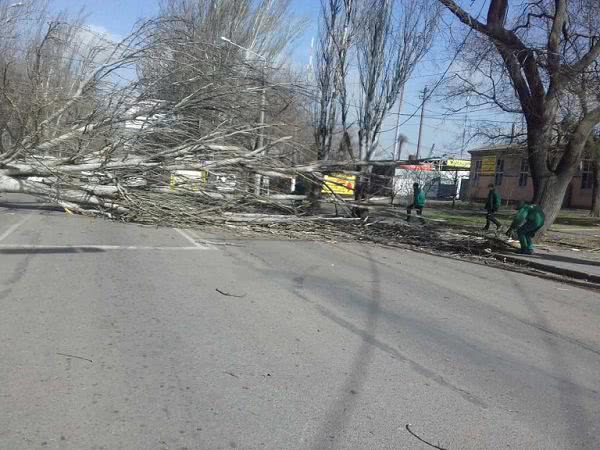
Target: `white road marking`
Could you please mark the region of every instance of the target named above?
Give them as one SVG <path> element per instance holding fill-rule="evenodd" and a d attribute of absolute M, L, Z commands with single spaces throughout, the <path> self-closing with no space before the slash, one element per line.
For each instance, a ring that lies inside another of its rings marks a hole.
<path fill-rule="evenodd" d="M 62 245 L 22 245 L 0 244 L 0 251 L 5 250 L 72 250 L 78 252 L 92 251 L 96 250 L 100 251 L 117 250 L 147 250 L 180 251 L 192 251 L 213 250 L 212 248 L 205 246 L 181 247 L 172 247 L 167 246 L 163 247 L 159 246 L 131 246 L 109 245 Z"/>
<path fill-rule="evenodd" d="M 175 228 L 173 229 L 189 242 L 193 244 L 195 246 L 202 247 L 194 238 L 187 233 L 181 229 L 177 228 Z"/>
<path fill-rule="evenodd" d="M 23 219 L 10 227 L 1 235 L 0 236 L 0 241 L 2 241 L 5 239 L 16 230 L 21 226 L 28 220 L 32 217 L 30 215 L 26 215 Z"/>

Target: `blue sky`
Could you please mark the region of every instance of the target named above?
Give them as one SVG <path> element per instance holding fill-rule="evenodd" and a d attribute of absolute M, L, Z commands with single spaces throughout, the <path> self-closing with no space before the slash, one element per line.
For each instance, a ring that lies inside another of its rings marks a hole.
<path fill-rule="evenodd" d="M 118 36 L 126 36 L 138 19 L 154 15 L 158 10 L 158 0 L 50 0 L 51 6 L 55 11 L 65 9 L 75 12 L 83 8 L 89 25 L 103 29 Z M 407 151 L 414 154 L 418 137 L 419 114 L 418 109 L 420 102 L 419 93 L 425 85 L 432 86 L 437 82 L 449 63 L 450 57 L 445 53 L 442 42 L 427 57 L 425 62 L 414 73 L 407 86 L 403 111 L 402 122 L 406 121 L 400 131 L 408 137 L 408 143 L 402 156 L 406 157 Z M 431 147 L 435 143 L 435 154 L 460 152 L 459 137 L 462 133 L 464 115 L 459 114 L 445 120 L 441 118 L 444 107 L 433 98 L 426 106 L 422 149 L 421 154 L 426 157 Z M 293 0 L 293 9 L 295 13 L 309 18 L 309 24 L 305 34 L 298 43 L 293 54 L 293 63 L 300 67 L 307 65 L 310 52 L 310 40 L 316 33 L 320 4 L 320 0 Z M 391 115 L 384 126 L 385 131 L 381 140 L 385 156 L 391 155 L 395 126 L 395 116 Z M 416 112 L 413 118 L 407 117 Z"/>

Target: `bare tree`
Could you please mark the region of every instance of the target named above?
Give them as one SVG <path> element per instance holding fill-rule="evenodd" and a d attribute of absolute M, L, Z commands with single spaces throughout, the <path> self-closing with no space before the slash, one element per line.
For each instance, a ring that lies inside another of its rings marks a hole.
<path fill-rule="evenodd" d="M 202 41 L 210 43 L 219 42 L 221 35 L 240 45 L 266 57 L 269 61 L 275 61 L 282 57 L 290 49 L 290 44 L 303 30 L 304 19 L 291 15 L 290 0 L 163 0 L 159 14 L 163 19 L 172 18 L 180 19 L 181 26 L 186 27 L 194 41 Z"/>
<path fill-rule="evenodd" d="M 358 130 L 358 156 L 361 161 L 370 161 L 377 148 L 382 125 L 385 118 L 395 103 L 401 88 L 406 82 L 414 69 L 431 47 L 434 33 L 437 26 L 438 8 L 435 3 L 419 0 L 370 0 L 363 5 L 357 20 L 361 33 L 357 43 L 358 66 L 361 89 L 357 114 Z M 362 188 L 358 188 L 356 196 L 360 197 Z"/>
<path fill-rule="evenodd" d="M 346 84 L 347 80 L 349 57 L 353 42 L 353 28 L 356 9 L 354 0 L 322 0 L 320 24 L 315 70 L 316 80 L 316 102 L 314 114 L 315 130 L 316 159 L 320 161 L 326 160 L 332 156 L 332 148 L 334 144 L 340 116 L 342 127 L 342 137 L 338 151 L 343 150 L 353 159 L 352 149 L 349 136 L 347 132 L 349 125 L 349 98 Z M 309 194 L 313 207 L 320 196 L 322 185 L 318 180 L 313 180 Z"/>
<path fill-rule="evenodd" d="M 487 17 L 485 23 L 472 15 L 452 0 L 438 0 L 464 24 L 484 38 L 471 47 L 474 63 L 470 66 L 473 72 L 477 71 L 478 79 L 463 77 L 469 95 L 474 96 L 483 104 L 491 104 L 508 113 L 523 114 L 526 123 L 528 156 L 534 189 L 533 201 L 541 206 L 546 214 L 546 227 L 551 225 L 559 212 L 565 192 L 580 162 L 588 136 L 600 121 L 598 62 L 600 55 L 600 24 L 597 12 L 600 7 L 598 0 L 545 0 L 527 3 L 511 14 L 508 0 L 492 0 L 487 7 Z M 563 148 L 555 148 L 557 126 L 564 118 L 562 111 L 567 109 L 575 125 L 563 140 Z"/>

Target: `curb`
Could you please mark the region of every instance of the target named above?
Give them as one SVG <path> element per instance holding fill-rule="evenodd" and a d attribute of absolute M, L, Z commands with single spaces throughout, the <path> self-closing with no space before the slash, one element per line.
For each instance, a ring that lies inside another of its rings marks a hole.
<path fill-rule="evenodd" d="M 600 276 L 570 269 L 561 268 L 551 265 L 530 260 L 526 260 L 508 255 L 502 254 L 497 254 L 493 256 L 498 260 L 524 266 L 535 269 L 560 275 L 579 280 L 600 284 Z"/>

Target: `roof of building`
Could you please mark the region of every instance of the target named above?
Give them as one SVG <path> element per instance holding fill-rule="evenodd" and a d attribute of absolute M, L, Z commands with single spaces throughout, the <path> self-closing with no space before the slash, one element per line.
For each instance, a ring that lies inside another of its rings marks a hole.
<path fill-rule="evenodd" d="M 494 155 L 499 153 L 508 154 L 520 154 L 526 151 L 526 147 L 521 144 L 503 144 L 499 145 L 494 145 L 482 147 L 467 151 L 472 155 L 483 155 L 487 154 L 490 155 Z"/>

